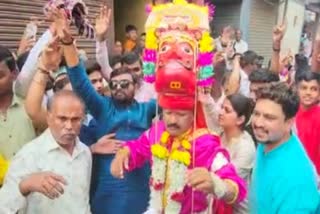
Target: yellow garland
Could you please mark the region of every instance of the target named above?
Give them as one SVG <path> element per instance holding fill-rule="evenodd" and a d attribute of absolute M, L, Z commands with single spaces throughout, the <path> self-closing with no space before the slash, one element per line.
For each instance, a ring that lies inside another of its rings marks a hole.
<path fill-rule="evenodd" d="M 190 150 L 191 149 L 191 145 L 189 141 L 185 140 L 181 140 L 183 141 L 181 143 L 183 148 L 187 150 Z"/>
<path fill-rule="evenodd" d="M 160 142 L 164 144 L 167 144 L 170 134 L 166 131 L 164 132 L 163 132 L 162 136 L 161 134 Z"/>
<path fill-rule="evenodd" d="M 152 154 L 157 157 L 161 159 L 165 159 L 169 156 L 169 152 L 168 152 L 167 148 L 164 147 L 159 144 L 154 144 L 153 146 L 152 144 L 151 150 Z"/>
<path fill-rule="evenodd" d="M 174 150 L 170 155 L 169 152 L 167 148 L 160 144 L 167 144 L 168 140 L 169 140 L 170 134 L 166 131 L 161 135 L 160 142 L 160 143 L 152 145 L 151 150 L 152 154 L 157 157 L 161 159 L 165 159 L 170 156 L 171 159 L 182 163 L 187 166 L 189 166 L 191 161 L 191 156 L 189 152 L 187 151 L 191 149 L 191 143 L 187 140 L 183 139 L 182 141 L 181 139 L 181 145 L 184 149 L 185 151 Z"/>
<path fill-rule="evenodd" d="M 199 47 L 200 51 L 200 52 L 204 53 L 213 51 L 215 47 L 214 42 L 214 41 L 210 35 L 209 32 L 205 31 L 207 32 L 203 32 L 201 40 L 199 41 L 200 49 Z"/>
<path fill-rule="evenodd" d="M 2 185 L 4 180 L 4 178 L 7 172 L 9 166 L 9 162 L 4 159 L 2 155 L 0 155 L 0 185 Z"/>
<path fill-rule="evenodd" d="M 174 5 L 175 4 L 186 5 L 189 3 L 185 0 L 173 0 Z"/>
<path fill-rule="evenodd" d="M 191 161 L 191 156 L 189 152 L 185 151 L 183 151 L 175 150 L 175 152 L 174 150 L 170 156 L 171 159 L 176 161 L 179 162 L 183 163 L 184 165 L 189 166 Z"/>

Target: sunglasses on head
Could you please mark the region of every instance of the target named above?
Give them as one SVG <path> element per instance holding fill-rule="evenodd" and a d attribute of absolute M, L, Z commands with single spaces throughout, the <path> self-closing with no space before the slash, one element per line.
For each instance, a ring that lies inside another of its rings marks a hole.
<path fill-rule="evenodd" d="M 126 89 L 130 86 L 129 85 L 133 83 L 132 81 L 126 80 L 123 80 L 119 81 L 111 81 L 109 84 L 110 89 L 113 90 L 117 89 L 120 86 L 121 89 Z"/>

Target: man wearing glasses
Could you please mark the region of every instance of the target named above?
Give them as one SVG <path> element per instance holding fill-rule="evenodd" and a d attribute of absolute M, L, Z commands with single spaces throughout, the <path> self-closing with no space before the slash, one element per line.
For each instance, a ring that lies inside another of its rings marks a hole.
<path fill-rule="evenodd" d="M 127 213 L 140 214 L 146 209 L 149 198 L 149 184 L 150 167 L 145 165 L 129 174 L 124 180 L 120 180 L 113 178 L 110 172 L 110 165 L 115 153 L 121 146 L 121 141 L 126 141 L 136 139 L 145 131 L 150 127 L 156 112 L 156 100 L 151 100 L 148 102 L 138 103 L 135 99 L 135 93 L 138 86 L 138 81 L 136 76 L 131 71 L 132 67 L 127 66 L 111 72 L 109 85 L 111 90 L 111 97 L 105 97 L 96 92 L 86 74 L 84 65 L 79 59 L 76 54 L 76 47 L 73 42 L 73 39 L 68 28 L 64 33 L 61 39 L 68 69 L 68 73 L 73 89 L 84 101 L 88 109 L 97 122 L 97 126 L 96 133 L 99 140 L 97 143 L 90 146 L 91 152 L 95 155 L 94 172 L 96 174 L 93 178 L 94 186 L 92 191 L 91 206 L 93 214 L 120 213 Z"/>

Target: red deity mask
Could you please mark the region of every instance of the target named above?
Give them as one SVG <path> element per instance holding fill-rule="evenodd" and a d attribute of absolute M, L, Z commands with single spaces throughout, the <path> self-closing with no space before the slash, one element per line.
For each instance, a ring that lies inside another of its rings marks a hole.
<path fill-rule="evenodd" d="M 160 37 L 161 39 L 159 46 L 157 66 L 156 69 L 156 78 L 155 87 L 158 93 L 169 93 L 180 94 L 186 96 L 194 96 L 196 87 L 196 69 L 197 49 L 196 43 L 191 34 L 182 33 L 178 31 L 170 31 L 165 33 Z"/>

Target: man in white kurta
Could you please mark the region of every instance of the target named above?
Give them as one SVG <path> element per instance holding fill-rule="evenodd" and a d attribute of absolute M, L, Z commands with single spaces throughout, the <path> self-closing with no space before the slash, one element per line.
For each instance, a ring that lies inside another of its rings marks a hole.
<path fill-rule="evenodd" d="M 89 192 L 92 162 L 91 153 L 88 147 L 81 143 L 76 136 L 84 114 L 84 107 L 80 100 L 77 101 L 76 95 L 71 92 L 63 91 L 53 97 L 52 106 L 48 114 L 51 114 L 49 128 L 41 135 L 23 147 L 16 155 L 12 161 L 5 179 L 3 187 L 0 190 L 0 214 L 14 214 L 18 213 L 29 214 L 90 214 L 89 197 Z M 67 141 L 73 142 L 71 150 L 66 148 Z"/>

